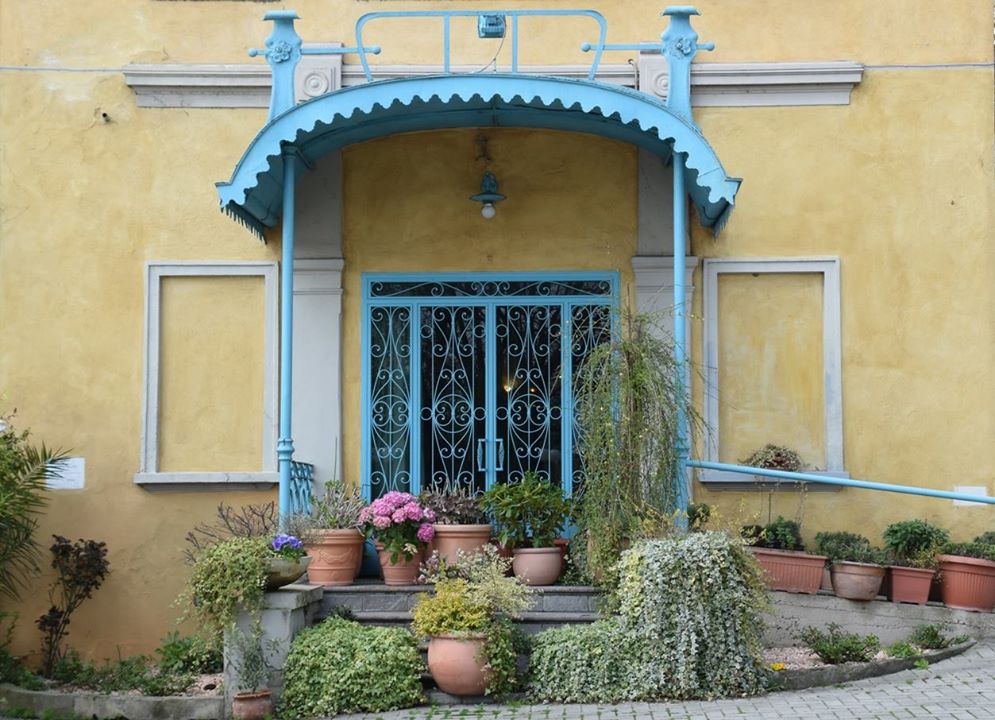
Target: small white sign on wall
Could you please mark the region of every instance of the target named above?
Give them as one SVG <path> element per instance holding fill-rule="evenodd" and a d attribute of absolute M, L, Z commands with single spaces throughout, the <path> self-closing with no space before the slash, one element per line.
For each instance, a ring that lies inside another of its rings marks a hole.
<path fill-rule="evenodd" d="M 988 497 L 987 486 L 955 486 L 953 490 L 954 492 L 977 496 Z M 954 500 L 953 504 L 957 506 L 986 507 L 984 503 L 979 503 L 963 500 Z"/>
<path fill-rule="evenodd" d="M 52 490 L 83 489 L 85 482 L 85 458 L 81 457 L 71 457 L 61 461 L 58 465 L 58 470 L 53 476 L 49 477 L 46 483 L 47 487 Z"/>

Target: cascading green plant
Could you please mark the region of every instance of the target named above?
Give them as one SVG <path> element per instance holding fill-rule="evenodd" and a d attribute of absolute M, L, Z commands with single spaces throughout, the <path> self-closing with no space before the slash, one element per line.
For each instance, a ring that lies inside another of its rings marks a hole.
<path fill-rule="evenodd" d="M 616 590 L 618 613 L 588 626 L 552 629 L 535 636 L 530 664 L 530 692 L 535 699 L 546 702 L 609 702 L 665 699 L 701 699 L 755 694 L 764 690 L 769 678 L 762 659 L 762 613 L 769 605 L 758 566 L 738 539 L 719 532 L 707 531 L 657 540 L 640 541 L 622 555 L 619 565 L 619 584 Z"/>
<path fill-rule="evenodd" d="M 676 507 L 678 474 L 678 419 L 682 409 L 691 431 L 701 426 L 700 416 L 692 405 L 679 368 L 665 330 L 653 316 L 620 313 L 618 332 L 593 349 L 574 377 L 576 420 L 583 477 L 574 490 L 580 501 L 575 520 L 587 544 L 587 567 L 595 577 L 605 577 L 623 549 L 636 539 L 656 535 L 673 528 L 674 514 L 685 509 Z"/>

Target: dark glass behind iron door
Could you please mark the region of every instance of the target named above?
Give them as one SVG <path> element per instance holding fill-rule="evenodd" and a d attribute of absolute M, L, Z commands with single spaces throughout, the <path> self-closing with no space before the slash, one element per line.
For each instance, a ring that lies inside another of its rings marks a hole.
<path fill-rule="evenodd" d="M 481 306 L 429 306 L 420 308 L 420 400 L 418 409 L 421 486 L 425 489 L 444 489 L 483 492 L 486 482 L 486 308 Z"/>
<path fill-rule="evenodd" d="M 494 415 L 496 423 L 493 454 L 494 483 L 519 482 L 527 471 L 532 471 L 562 488 L 563 403 L 562 398 L 562 310 L 560 305 L 499 305 L 495 307 L 496 399 Z"/>

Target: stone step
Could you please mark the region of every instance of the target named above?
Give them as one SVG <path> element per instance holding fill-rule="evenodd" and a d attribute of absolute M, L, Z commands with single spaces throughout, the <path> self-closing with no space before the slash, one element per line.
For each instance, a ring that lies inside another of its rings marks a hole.
<path fill-rule="evenodd" d="M 336 608 L 348 609 L 356 619 L 362 623 L 380 625 L 410 625 L 411 613 L 419 595 L 433 590 L 431 585 L 397 586 L 387 586 L 381 583 L 362 581 L 349 586 L 324 588 L 321 617 L 332 614 Z M 602 593 L 596 588 L 585 586 L 554 586 L 536 588 L 535 600 L 530 611 L 523 615 L 520 624 L 527 633 L 534 634 L 551 627 L 593 622 L 599 618 L 598 609 Z"/>

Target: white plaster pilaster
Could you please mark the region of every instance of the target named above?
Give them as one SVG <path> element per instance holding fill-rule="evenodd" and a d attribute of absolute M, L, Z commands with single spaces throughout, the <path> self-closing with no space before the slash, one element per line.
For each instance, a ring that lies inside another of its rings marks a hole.
<path fill-rule="evenodd" d="M 315 465 L 315 481 L 319 484 L 329 479 L 341 477 L 341 307 L 343 258 L 338 258 L 296 260 L 294 270 L 294 295 L 293 416 L 295 459 Z"/>

